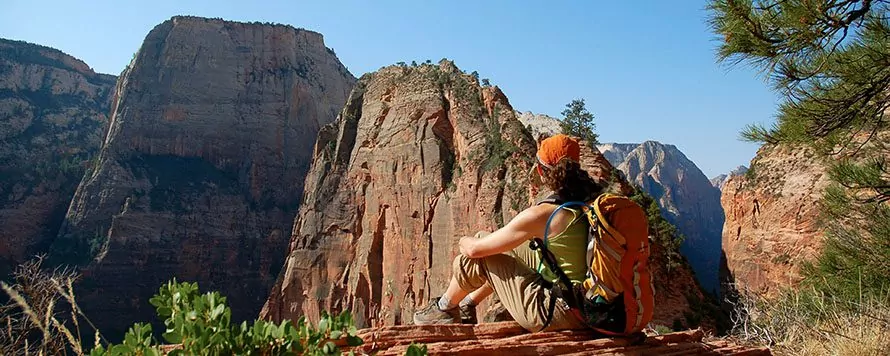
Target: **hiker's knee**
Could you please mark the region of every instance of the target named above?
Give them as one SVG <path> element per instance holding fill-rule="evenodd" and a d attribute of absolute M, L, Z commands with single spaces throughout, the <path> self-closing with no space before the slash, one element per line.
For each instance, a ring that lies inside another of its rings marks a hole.
<path fill-rule="evenodd" d="M 459 254 L 453 261 L 452 267 L 453 271 L 453 275 L 461 288 L 466 291 L 472 291 L 482 287 L 487 281 L 481 261 L 482 260 L 469 258 L 462 254 Z"/>

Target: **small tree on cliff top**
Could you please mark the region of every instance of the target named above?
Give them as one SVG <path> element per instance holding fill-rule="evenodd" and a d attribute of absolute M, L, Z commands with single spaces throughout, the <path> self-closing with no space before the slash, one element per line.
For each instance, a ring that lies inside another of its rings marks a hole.
<path fill-rule="evenodd" d="M 563 133 L 567 135 L 576 136 L 588 142 L 589 144 L 594 145 L 598 143 L 598 136 L 595 132 L 595 127 L 594 116 L 586 109 L 584 99 L 575 99 L 566 105 L 566 109 L 562 111 L 563 118 L 560 122 L 560 126 Z"/>
<path fill-rule="evenodd" d="M 890 97 L 890 0 L 712 0 L 709 5 L 711 27 L 723 40 L 718 52 L 720 58 L 734 63 L 747 62 L 762 70 L 776 90 L 785 95 L 773 127 L 749 126 L 741 135 L 748 140 L 770 143 L 811 144 L 831 163 L 830 176 L 834 182 L 824 196 L 826 239 L 824 251 L 814 264 L 804 268 L 809 283 L 816 284 L 821 291 L 843 297 L 874 293 L 885 296 L 890 287 L 890 168 L 886 163 L 890 150 L 880 135 L 887 132 Z"/>

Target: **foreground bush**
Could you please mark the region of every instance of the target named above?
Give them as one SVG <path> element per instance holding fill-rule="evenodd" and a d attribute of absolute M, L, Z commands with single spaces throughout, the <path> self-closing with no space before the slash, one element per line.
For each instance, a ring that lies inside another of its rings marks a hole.
<path fill-rule="evenodd" d="M 156 309 L 159 317 L 163 318 L 166 329 L 162 336 L 166 343 L 180 345 L 167 355 L 293 355 L 306 354 L 315 355 L 340 354 L 339 347 L 333 340 L 342 339 L 348 346 L 359 346 L 363 341 L 356 336 L 356 328 L 348 311 L 334 317 L 324 314 L 315 328 L 302 317 L 294 325 L 290 320 L 277 324 L 257 319 L 251 326 L 246 322 L 236 325 L 231 324 L 231 310 L 226 304 L 226 299 L 217 292 L 200 294 L 196 283 L 177 283 L 175 279 L 160 288 L 159 293 L 149 301 Z M 89 355 L 161 355 L 160 347 L 152 335 L 151 325 L 139 323 L 133 325 L 125 335 L 123 344 L 98 346 Z"/>

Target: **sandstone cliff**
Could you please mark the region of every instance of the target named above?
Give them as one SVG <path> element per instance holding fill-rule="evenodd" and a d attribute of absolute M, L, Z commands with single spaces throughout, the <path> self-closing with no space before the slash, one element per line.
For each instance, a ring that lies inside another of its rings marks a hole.
<path fill-rule="evenodd" d="M 739 290 L 752 292 L 768 296 L 774 295 L 781 287 L 792 286 L 800 280 L 798 268 L 802 261 L 815 257 L 821 249 L 821 232 L 816 222 L 819 212 L 818 204 L 828 180 L 825 167 L 810 148 L 805 147 L 777 146 L 765 145 L 758 152 L 747 173 L 731 177 L 724 186 L 721 201 L 726 213 L 726 219 L 723 231 L 723 244 L 728 270 L 727 281 L 736 283 Z"/>
<path fill-rule="evenodd" d="M 719 290 L 719 267 L 721 252 L 721 234 L 724 222 L 723 210 L 720 204 L 720 193 L 694 163 L 690 160 L 675 146 L 652 141 L 648 141 L 638 145 L 628 144 L 607 144 L 599 146 L 603 154 L 625 174 L 628 181 L 640 187 L 657 201 L 668 221 L 675 225 L 685 237 L 680 251 L 687 258 L 694 271 L 698 280 L 706 290 L 714 292 Z"/>
<path fill-rule="evenodd" d="M 116 77 L 96 73 L 82 62 L 57 50 L 24 42 L 0 39 L 0 228 L 0 279 L 5 278 L 14 267 L 36 254 L 45 252 L 57 233 L 78 183 L 98 152 L 107 126 L 107 113 Z"/>
<path fill-rule="evenodd" d="M 256 316 L 284 260 L 289 232 L 303 192 L 302 182 L 309 167 L 312 149 L 319 127 L 333 121 L 355 81 L 317 33 L 281 25 L 248 24 L 189 17 L 175 17 L 155 27 L 117 83 L 109 131 L 95 169 L 84 178 L 75 195 L 51 254 L 54 262 L 81 264 L 85 280 L 78 287 L 78 301 L 106 335 L 118 335 L 134 320 L 153 320 L 153 308 L 146 302 L 163 282 L 173 278 L 197 281 L 203 289 L 218 290 L 227 296 L 236 320 Z"/>
<path fill-rule="evenodd" d="M 437 65 L 388 67 L 360 78 L 336 124 L 322 129 L 315 147 L 315 159 L 306 180 L 306 193 L 294 226 L 287 262 L 260 316 L 276 320 L 303 316 L 316 320 L 322 311 L 352 310 L 360 325 L 388 325 L 409 323 L 415 309 L 443 292 L 451 273 L 451 263 L 460 237 L 481 230 L 494 230 L 530 204 L 538 193 L 528 187 L 536 143 L 517 118 L 505 95 L 496 87 L 483 87 L 446 60 Z M 657 300 L 657 322 L 670 326 L 691 310 L 686 295 L 702 296 L 687 267 L 669 271 L 656 265 Z M 592 147 L 584 147 L 583 167 L 602 182 L 616 181 L 612 188 L 626 193 L 631 187 L 614 175 L 615 169 Z"/>

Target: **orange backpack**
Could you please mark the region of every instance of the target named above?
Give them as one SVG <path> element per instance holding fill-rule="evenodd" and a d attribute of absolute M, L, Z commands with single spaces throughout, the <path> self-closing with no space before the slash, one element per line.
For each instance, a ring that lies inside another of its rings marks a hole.
<path fill-rule="evenodd" d="M 574 292 L 564 296 L 575 314 L 592 328 L 604 334 L 614 336 L 630 335 L 640 332 L 652 319 L 654 307 L 654 288 L 648 265 L 649 251 L 648 220 L 642 208 L 627 197 L 604 193 L 591 202 L 561 202 L 555 197 L 545 199 L 542 203 L 561 204 L 551 215 L 545 230 L 545 240 L 535 239 L 532 248 L 542 250 L 542 259 L 557 276 L 566 289 Z M 589 225 L 587 252 L 588 270 L 583 285 L 573 285 L 558 265 L 555 257 L 547 248 L 546 236 L 548 236 L 550 222 L 558 211 L 569 207 L 580 207 L 587 218 Z M 623 325 L 615 325 L 615 320 L 604 321 L 604 314 L 622 312 L 614 309 L 623 307 Z"/>

